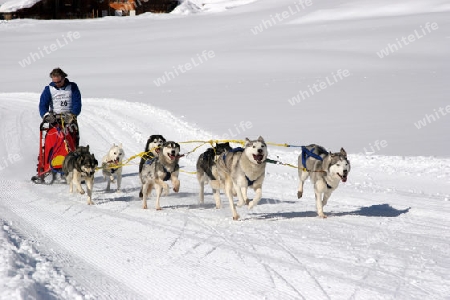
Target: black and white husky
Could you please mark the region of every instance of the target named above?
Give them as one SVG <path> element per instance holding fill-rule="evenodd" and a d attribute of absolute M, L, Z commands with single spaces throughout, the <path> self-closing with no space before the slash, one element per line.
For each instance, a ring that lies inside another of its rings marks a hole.
<path fill-rule="evenodd" d="M 139 165 L 139 173 L 141 173 L 143 167 L 146 162 L 158 157 L 160 151 L 163 145 L 166 141 L 166 139 L 161 135 L 150 135 L 150 136 L 147 140 L 146 145 L 144 151 L 145 153 L 141 158 Z M 139 193 L 139 197 L 142 198 L 143 197 L 142 188 L 141 188 Z"/>
<path fill-rule="evenodd" d="M 78 147 L 75 151 L 68 154 L 63 161 L 63 165 L 62 169 L 69 185 L 69 192 L 72 193 L 73 191 L 73 185 L 75 184 L 77 191 L 81 194 L 85 193 L 80 183 L 84 180 L 87 188 L 87 192 L 88 198 L 87 204 L 90 205 L 94 204 L 92 201 L 92 195 L 94 180 L 94 174 L 98 165 L 98 161 L 96 159 L 94 155 L 89 152 L 89 145 L 85 147 Z"/>
<path fill-rule="evenodd" d="M 303 196 L 303 184 L 309 176 L 314 185 L 314 189 L 316 201 L 317 212 L 319 217 L 324 218 L 328 217 L 323 213 L 323 208 L 326 204 L 333 191 L 335 191 L 339 185 L 340 181 L 345 182 L 347 181 L 347 177 L 351 169 L 350 162 L 347 158 L 347 153 L 342 147 L 340 152 L 333 153 L 329 152 L 324 148 L 318 145 L 312 144 L 311 145 L 302 147 L 302 152 L 298 159 L 298 163 L 299 167 L 298 172 L 300 181 L 297 195 L 299 199 Z"/>
<path fill-rule="evenodd" d="M 233 199 L 233 188 L 239 198 L 238 207 L 248 203 L 249 209 L 257 205 L 262 196 L 262 186 L 265 176 L 265 172 L 267 153 L 267 145 L 261 136 L 256 140 L 249 140 L 247 137 L 244 148 L 230 150 L 221 155 L 217 162 L 217 168 L 220 179 L 224 181 L 225 187 L 225 192 L 229 200 L 234 220 L 238 220 L 239 216 L 236 210 Z M 251 202 L 247 197 L 247 191 L 251 186 L 255 191 L 255 197 Z"/>
<path fill-rule="evenodd" d="M 228 142 L 226 143 L 219 143 L 212 147 L 208 148 L 205 152 L 200 155 L 197 161 L 196 168 L 196 173 L 198 181 L 200 186 L 199 199 L 200 204 L 204 204 L 204 188 L 205 184 L 210 183 L 211 187 L 212 187 L 217 209 L 221 208 L 220 192 L 220 188 L 223 187 L 223 182 L 221 183 L 218 173 L 216 163 L 221 154 L 232 149 Z"/>
<path fill-rule="evenodd" d="M 172 183 L 174 192 L 178 192 L 180 187 L 180 182 L 178 178 L 179 172 L 180 145 L 177 142 L 169 141 L 164 143 L 158 156 L 151 160 L 147 160 L 139 174 L 142 183 L 143 203 L 143 209 L 147 209 L 147 199 L 150 195 L 153 188 L 156 190 L 156 202 L 155 206 L 156 210 L 161 210 L 160 202 L 160 198 L 163 192 L 166 196 L 169 191 L 169 186 L 165 181 L 170 180 Z"/>

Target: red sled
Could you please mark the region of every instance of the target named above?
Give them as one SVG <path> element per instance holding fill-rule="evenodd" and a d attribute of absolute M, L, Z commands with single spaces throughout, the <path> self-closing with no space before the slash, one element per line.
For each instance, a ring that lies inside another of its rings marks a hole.
<path fill-rule="evenodd" d="M 51 124 L 43 121 L 40 126 L 40 139 L 38 160 L 37 169 L 37 174 L 30 179 L 36 183 L 46 183 L 44 178 L 51 174 L 52 174 L 52 180 L 48 183 L 53 183 L 57 173 L 62 174 L 62 168 L 63 162 L 68 153 L 75 151 L 78 143 L 78 126 L 73 116 L 71 122 L 64 122 L 66 118 L 64 115 L 57 115 L 57 118 L 55 122 Z"/>

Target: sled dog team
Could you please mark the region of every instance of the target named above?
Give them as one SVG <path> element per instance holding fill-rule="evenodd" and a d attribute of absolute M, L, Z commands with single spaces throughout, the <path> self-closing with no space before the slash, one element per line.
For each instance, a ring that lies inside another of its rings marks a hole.
<path fill-rule="evenodd" d="M 200 204 L 204 204 L 204 186 L 209 183 L 213 191 L 213 195 L 217 209 L 221 208 L 220 190 L 224 190 L 225 194 L 228 199 L 234 221 L 238 220 L 239 216 L 234 203 L 234 196 L 238 198 L 237 207 L 245 205 L 250 209 L 257 205 L 262 197 L 262 187 L 264 180 L 267 161 L 267 146 L 263 137 L 253 140 L 246 139 L 243 147 L 231 148 L 229 143 L 220 143 L 208 149 L 198 157 L 196 168 L 196 174 L 200 186 L 199 197 Z M 139 166 L 139 176 L 141 183 L 141 189 L 138 196 L 142 198 L 143 209 L 148 209 L 147 201 L 153 189 L 155 189 L 155 210 L 161 210 L 160 197 L 169 193 L 169 186 L 166 182 L 171 181 L 173 191 L 177 193 L 180 188 L 179 171 L 180 145 L 173 141 L 168 141 L 161 135 L 151 135 L 148 139 Z M 298 160 L 298 173 L 300 181 L 298 189 L 297 198 L 302 198 L 304 181 L 309 178 L 314 186 L 317 213 L 319 217 L 326 218 L 323 209 L 332 193 L 338 187 L 340 182 L 346 182 L 350 169 L 350 162 L 343 147 L 340 152 L 332 153 L 318 145 L 313 144 L 308 146 L 304 146 Z M 94 174 L 98 163 L 94 155 L 90 153 L 89 146 L 78 147 L 76 151 L 69 153 L 64 160 L 63 169 L 71 194 L 74 185 L 79 193 L 85 193 L 81 185 L 83 180 L 86 185 L 89 205 L 93 204 L 92 199 L 92 192 L 94 181 Z M 122 163 L 124 156 L 122 145 L 113 144 L 102 160 L 102 173 L 107 182 L 106 190 L 109 191 L 111 183 L 117 183 L 117 191 L 120 191 L 122 176 Z M 254 200 L 248 199 L 247 192 L 250 187 L 254 190 Z"/>

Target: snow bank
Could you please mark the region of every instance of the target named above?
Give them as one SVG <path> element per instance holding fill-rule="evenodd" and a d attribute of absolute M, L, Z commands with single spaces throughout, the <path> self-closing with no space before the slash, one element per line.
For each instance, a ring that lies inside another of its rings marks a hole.
<path fill-rule="evenodd" d="M 171 13 L 172 14 L 176 14 L 185 15 L 192 14 L 196 13 L 201 12 L 202 8 L 188 0 L 186 1 L 184 1 L 174 9 Z"/>
<path fill-rule="evenodd" d="M 84 299 L 78 292 L 75 287 L 68 283 L 65 275 L 55 269 L 50 262 L 40 255 L 27 240 L 23 240 L 13 231 L 9 225 L 2 223 L 2 227 L 0 231 L 0 299 L 41 299 L 43 295 L 57 294 L 63 299 Z"/>
<path fill-rule="evenodd" d="M 399 1 L 376 1 L 367 0 L 363 1 L 356 1 L 344 4 L 334 8 L 317 10 L 303 17 L 291 22 L 292 24 L 309 23 L 327 21 L 332 21 L 369 18 L 386 17 L 420 14 L 430 12 L 442 12 L 450 10 L 450 4 L 444 0 L 435 0 L 423 1 L 419 0 Z"/>
<path fill-rule="evenodd" d="M 0 1 L 0 12 L 4 13 L 13 12 L 14 12 L 20 9 L 32 7 L 35 4 L 41 1 L 42 0 L 12 0 L 10 1 L 6 1 L 2 5 Z"/>

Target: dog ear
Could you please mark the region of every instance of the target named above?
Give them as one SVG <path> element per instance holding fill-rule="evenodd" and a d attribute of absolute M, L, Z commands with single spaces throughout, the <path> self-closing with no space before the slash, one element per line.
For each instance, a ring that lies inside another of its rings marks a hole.
<path fill-rule="evenodd" d="M 119 146 L 121 148 L 123 148 L 122 143 L 120 143 Z"/>
<path fill-rule="evenodd" d="M 340 155 L 345 156 L 343 157 L 347 158 L 347 154 L 345 150 L 343 149 L 345 148 L 341 148 L 340 153 Z"/>
<path fill-rule="evenodd" d="M 146 152 L 150 150 L 149 147 L 149 145 L 151 141 L 151 139 L 148 139 L 146 143 L 145 150 Z"/>
<path fill-rule="evenodd" d="M 258 139 L 259 142 L 265 143 L 265 142 L 262 136 L 259 136 Z"/>
<path fill-rule="evenodd" d="M 86 148 L 87 152 L 89 152 L 89 145 L 87 145 Z"/>
<path fill-rule="evenodd" d="M 245 139 L 245 143 L 244 147 L 246 147 L 251 144 L 251 143 L 250 139 L 246 137 Z"/>

